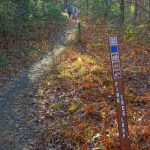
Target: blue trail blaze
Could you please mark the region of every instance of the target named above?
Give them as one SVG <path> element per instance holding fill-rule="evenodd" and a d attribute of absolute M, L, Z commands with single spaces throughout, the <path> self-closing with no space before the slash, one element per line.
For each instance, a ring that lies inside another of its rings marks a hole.
<path fill-rule="evenodd" d="M 118 47 L 116 46 L 111 46 L 111 52 L 113 53 L 118 52 Z"/>

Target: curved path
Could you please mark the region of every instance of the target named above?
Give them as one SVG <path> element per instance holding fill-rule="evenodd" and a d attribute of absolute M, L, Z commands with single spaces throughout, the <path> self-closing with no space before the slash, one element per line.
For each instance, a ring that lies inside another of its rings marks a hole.
<path fill-rule="evenodd" d="M 36 63 L 28 70 L 22 73 L 18 79 L 8 86 L 5 87 L 5 92 L 1 92 L 0 95 L 0 150 L 27 150 L 28 148 L 26 147 L 27 143 L 26 144 L 27 140 L 31 145 L 33 141 L 28 141 L 28 134 L 29 130 L 23 118 L 25 111 L 26 108 L 30 109 L 31 107 L 31 114 L 32 112 L 33 102 L 29 102 L 31 101 L 29 99 L 25 100 L 21 96 L 26 93 L 30 93 L 30 89 L 32 89 L 35 85 L 35 84 L 45 72 L 49 70 L 53 60 L 54 59 L 63 51 L 64 51 L 70 41 L 74 40 L 76 33 L 75 25 L 73 25 L 73 26 L 66 30 L 58 39 L 54 47 L 53 51 L 49 52 L 42 60 Z"/>

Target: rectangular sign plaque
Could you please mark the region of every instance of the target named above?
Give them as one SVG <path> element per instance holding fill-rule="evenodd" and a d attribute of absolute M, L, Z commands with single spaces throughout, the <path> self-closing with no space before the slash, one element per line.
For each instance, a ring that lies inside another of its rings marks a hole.
<path fill-rule="evenodd" d="M 119 138 L 120 142 L 121 150 L 130 150 L 129 138 L 128 129 L 127 119 L 126 106 L 126 102 L 124 98 L 124 91 L 123 87 L 122 74 L 120 66 L 120 59 L 119 55 L 118 42 L 117 37 L 109 37 L 109 42 L 111 57 L 112 71 L 113 75 L 114 91 L 114 95 L 116 103 L 117 113 L 117 117 L 119 133 Z"/>

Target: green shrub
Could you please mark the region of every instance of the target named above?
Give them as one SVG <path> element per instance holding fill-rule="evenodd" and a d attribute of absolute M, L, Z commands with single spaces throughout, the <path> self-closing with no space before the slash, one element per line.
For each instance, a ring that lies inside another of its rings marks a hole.
<path fill-rule="evenodd" d="M 116 25 L 114 26 L 119 26 L 119 22 L 118 24 L 120 16 L 120 9 L 116 4 L 112 4 L 110 8 L 109 19 L 110 17 L 109 21 L 110 23 Z"/>
<path fill-rule="evenodd" d="M 134 38 L 135 33 L 134 32 L 134 26 L 132 25 L 128 25 L 125 30 L 125 38 L 126 40 L 130 40 Z"/>
<path fill-rule="evenodd" d="M 58 110 L 63 108 L 64 107 L 64 103 L 62 102 L 57 102 L 53 104 L 52 103 L 52 108 Z"/>
<path fill-rule="evenodd" d="M 17 5 L 14 3 L 10 1 L 1 1 L 0 4 L 0 28 L 1 31 L 4 32 L 11 34 L 15 34 L 17 28 L 16 28 L 17 12 Z"/>
<path fill-rule="evenodd" d="M 106 12 L 107 7 L 106 6 L 105 0 L 94 0 L 93 3 L 92 8 L 91 6 L 91 11 L 93 15 L 97 17 L 97 20 L 99 16 L 104 16 Z"/>

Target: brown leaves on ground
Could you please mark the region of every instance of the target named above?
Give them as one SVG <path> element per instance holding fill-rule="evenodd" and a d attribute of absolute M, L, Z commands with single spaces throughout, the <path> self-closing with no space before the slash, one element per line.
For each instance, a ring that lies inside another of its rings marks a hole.
<path fill-rule="evenodd" d="M 86 51 L 85 53 L 81 53 L 77 44 L 70 45 L 64 53 L 58 58 L 55 73 L 50 73 L 46 80 L 39 85 L 39 90 L 35 97 L 35 104 L 40 122 L 45 128 L 45 139 L 44 144 L 49 147 L 55 149 L 59 148 L 63 150 L 113 150 L 111 149 L 118 150 L 120 149 L 118 137 L 118 132 L 116 116 L 115 104 L 113 96 L 113 88 L 111 74 L 109 49 L 107 45 L 107 37 L 113 33 L 104 28 L 94 27 L 90 24 L 84 24 L 82 31 L 82 35 L 81 44 L 85 47 Z M 120 50 L 122 61 L 123 74 L 124 78 L 125 95 L 127 103 L 127 111 L 129 126 L 131 149 L 144 150 L 148 150 L 149 144 L 150 129 L 149 126 L 149 101 L 150 97 L 149 92 L 150 85 L 149 80 L 149 54 L 146 50 L 148 45 L 138 41 L 132 41 L 128 42 L 124 41 L 120 46 Z"/>
<path fill-rule="evenodd" d="M 28 31 L 24 31 L 24 35 L 20 36 L 19 38 L 13 37 L 9 35 L 5 35 L 0 37 L 1 46 L 0 48 L 0 76 L 1 87 L 5 86 L 5 84 L 10 82 L 13 79 L 19 77 L 20 73 L 24 70 L 28 68 L 34 63 L 43 58 L 44 55 L 48 53 L 48 51 L 52 50 L 55 43 L 56 43 L 57 39 L 57 38 L 63 30 L 64 30 L 65 26 L 56 23 L 54 26 L 50 26 L 46 28 L 42 28 L 36 27 L 32 30 L 29 26 L 26 30 Z M 3 33 L 0 34 L 3 35 Z M 2 56 L 3 59 L 1 59 Z M 53 32 L 54 34 L 51 33 Z"/>

